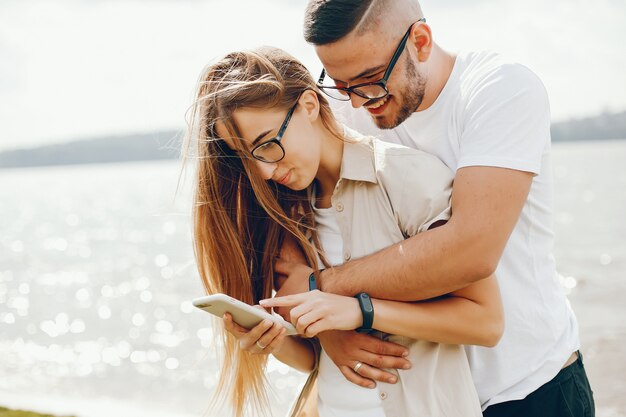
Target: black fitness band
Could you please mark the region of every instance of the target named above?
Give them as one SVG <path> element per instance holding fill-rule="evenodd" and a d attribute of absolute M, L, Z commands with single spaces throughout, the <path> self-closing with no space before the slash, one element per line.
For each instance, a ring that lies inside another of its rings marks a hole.
<path fill-rule="evenodd" d="M 362 313 L 363 321 L 362 326 L 356 329 L 357 332 L 362 333 L 371 332 L 372 328 L 374 316 L 374 310 L 372 301 L 368 294 L 363 291 L 355 296 L 357 298 Z"/>

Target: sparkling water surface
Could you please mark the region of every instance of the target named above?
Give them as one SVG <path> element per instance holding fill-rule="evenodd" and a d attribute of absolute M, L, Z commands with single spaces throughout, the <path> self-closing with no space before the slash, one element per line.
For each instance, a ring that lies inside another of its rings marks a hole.
<path fill-rule="evenodd" d="M 207 405 L 217 379 L 218 359 L 212 347 L 213 335 L 210 316 L 193 308 L 189 300 L 203 294 L 192 252 L 189 180 L 176 195 L 180 163 L 167 161 L 97 165 L 0 170 L 0 393 L 0 404 L 91 417 L 110 415 L 194 416 L 207 415 Z M 599 416 L 626 416 L 626 401 L 620 397 L 624 390 L 626 327 L 624 323 L 626 284 L 626 141 L 604 141 L 554 145 L 556 256 L 564 291 L 568 294 L 579 319 L 586 363 L 596 395 Z M 272 359 L 268 368 L 273 390 L 275 415 L 284 415 L 305 377 Z"/>

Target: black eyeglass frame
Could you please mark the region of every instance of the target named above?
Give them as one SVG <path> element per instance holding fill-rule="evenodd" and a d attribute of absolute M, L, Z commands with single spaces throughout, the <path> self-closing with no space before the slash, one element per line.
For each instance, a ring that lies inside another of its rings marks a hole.
<path fill-rule="evenodd" d="M 281 140 L 288 126 L 290 120 L 299 102 L 299 97 L 295 104 L 291 107 L 286 116 L 276 136 L 253 147 L 251 151 L 250 151 L 253 158 L 266 163 L 276 163 L 284 159 L 285 155 L 285 150 L 282 144 L 281 145 Z M 257 150 L 272 143 L 274 143 L 278 145 L 282 151 L 282 155 L 279 159 L 270 161 L 256 155 Z"/>
<path fill-rule="evenodd" d="M 322 91 L 331 98 L 341 101 L 348 101 L 351 99 L 349 94 L 355 94 L 360 97 L 371 100 L 383 98 L 390 94 L 387 88 L 388 77 L 389 78 L 395 65 L 402 54 L 412 29 L 415 24 L 419 22 L 425 23 L 427 19 L 423 18 L 411 24 L 400 42 L 393 55 L 382 78 L 378 81 L 358 84 L 350 87 L 343 87 L 322 85 L 326 75 L 325 69 L 323 69 L 316 85 Z M 367 86 L 380 86 L 385 92 L 383 95 L 375 97 L 370 97 L 356 90 Z M 342 91 L 346 93 L 345 99 L 332 96 L 325 90 L 327 89 Z"/>

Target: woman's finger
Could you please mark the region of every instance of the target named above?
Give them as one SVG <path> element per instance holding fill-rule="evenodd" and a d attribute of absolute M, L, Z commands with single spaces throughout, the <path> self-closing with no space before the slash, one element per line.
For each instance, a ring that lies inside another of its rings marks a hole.
<path fill-rule="evenodd" d="M 267 351 L 267 348 L 272 344 L 275 339 L 281 332 L 284 328 L 280 324 L 274 323 L 272 327 L 255 342 L 255 344 L 259 351 L 259 353 L 272 353 Z"/>
<path fill-rule="evenodd" d="M 312 309 L 299 317 L 294 325 L 300 334 L 304 335 L 307 337 L 313 337 L 309 335 L 309 328 L 316 323 L 323 319 L 323 314 L 318 310 Z"/>
<path fill-rule="evenodd" d="M 252 328 L 248 334 L 251 338 L 255 341 L 262 337 L 274 324 L 275 323 L 268 319 L 264 319 L 263 321 L 253 328 Z"/>
<path fill-rule="evenodd" d="M 305 327 L 303 335 L 308 338 L 312 338 L 316 336 L 323 331 L 332 330 L 327 321 L 321 318 L 319 318 L 310 324 Z"/>
<path fill-rule="evenodd" d="M 247 350 L 251 349 L 260 338 L 264 334 L 272 327 L 273 323 L 271 320 L 264 320 L 240 338 L 240 345 L 242 349 Z"/>
<path fill-rule="evenodd" d="M 232 320 L 232 316 L 228 313 L 225 313 L 223 317 L 225 329 L 237 337 L 239 337 L 249 332 L 249 330 L 244 328 L 236 323 Z"/>
<path fill-rule="evenodd" d="M 280 307 L 291 306 L 296 305 L 306 300 L 307 294 L 303 293 L 304 294 L 297 294 L 260 300 L 259 304 L 264 307 Z"/>
<path fill-rule="evenodd" d="M 286 330 L 282 325 L 278 334 L 267 347 L 265 350 L 266 353 L 268 353 L 272 354 L 279 351 L 281 348 L 285 340 L 286 334 Z"/>
<path fill-rule="evenodd" d="M 254 305 L 253 306 L 253 307 L 262 311 L 272 314 L 271 309 L 267 308 L 264 307 L 258 304 Z"/>
<path fill-rule="evenodd" d="M 310 314 L 314 312 L 313 307 L 306 303 L 293 308 L 290 313 L 290 322 L 299 330 L 299 334 L 301 329 L 303 332 L 306 328 L 306 327 L 298 329 L 299 323 L 301 322 L 303 316 Z M 305 323 L 304 321 L 301 323 Z"/>

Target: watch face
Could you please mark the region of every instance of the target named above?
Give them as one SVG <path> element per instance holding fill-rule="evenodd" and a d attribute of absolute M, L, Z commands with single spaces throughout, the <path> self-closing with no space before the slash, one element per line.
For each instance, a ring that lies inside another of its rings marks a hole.
<path fill-rule="evenodd" d="M 361 293 L 359 294 L 359 298 L 363 303 L 365 308 L 369 311 L 373 311 L 373 305 L 372 307 L 371 299 L 367 293 Z"/>

